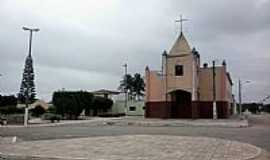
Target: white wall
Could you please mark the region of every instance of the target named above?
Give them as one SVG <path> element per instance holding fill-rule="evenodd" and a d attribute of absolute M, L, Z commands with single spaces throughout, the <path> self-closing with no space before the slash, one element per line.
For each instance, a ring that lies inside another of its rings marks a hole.
<path fill-rule="evenodd" d="M 127 106 L 128 107 L 127 114 L 129 116 L 144 116 L 144 111 L 145 113 L 144 106 L 145 106 L 144 101 L 128 101 Z M 125 101 L 124 101 L 119 100 L 115 101 L 113 106 L 112 107 L 112 113 L 126 113 L 125 105 Z M 137 108 L 136 109 L 135 111 L 130 111 L 129 108 L 133 106 L 133 107 Z"/>

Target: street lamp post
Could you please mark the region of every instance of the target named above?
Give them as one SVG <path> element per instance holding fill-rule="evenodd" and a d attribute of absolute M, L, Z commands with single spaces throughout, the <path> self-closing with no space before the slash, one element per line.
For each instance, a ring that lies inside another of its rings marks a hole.
<path fill-rule="evenodd" d="M 245 81 L 244 83 L 240 80 L 242 79 L 239 79 L 238 84 L 238 92 L 239 96 L 238 94 L 239 100 L 239 114 L 241 118 L 242 116 L 242 85 L 245 84 L 252 82 L 250 81 Z"/>
<path fill-rule="evenodd" d="M 127 105 L 128 94 L 127 96 L 127 64 L 126 62 L 123 66 L 125 70 L 124 79 L 125 86 L 124 90 L 125 94 L 125 112 L 127 113 L 125 113 L 127 117 L 128 110 Z"/>
<path fill-rule="evenodd" d="M 27 126 L 28 122 L 28 115 L 29 99 L 29 85 L 27 81 L 26 83 L 26 90 L 25 105 L 25 109 L 24 122 L 24 126 Z M 31 55 L 32 47 L 32 36 L 33 32 L 37 32 L 41 29 L 35 28 L 22 27 L 23 30 L 28 31 L 30 32 L 29 43 L 29 55 Z"/>
<path fill-rule="evenodd" d="M 216 99 L 216 77 L 215 64 L 215 60 L 212 61 L 213 69 L 213 119 L 217 119 L 218 118 L 217 115 Z"/>
<path fill-rule="evenodd" d="M 0 74 L 0 78 L 1 77 L 4 75 Z M 0 93 L 1 93 L 1 92 L 0 91 Z"/>

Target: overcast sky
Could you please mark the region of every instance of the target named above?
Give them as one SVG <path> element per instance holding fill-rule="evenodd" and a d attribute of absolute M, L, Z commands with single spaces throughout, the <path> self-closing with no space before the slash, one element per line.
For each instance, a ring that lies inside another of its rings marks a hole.
<path fill-rule="evenodd" d="M 9 94 L 15 94 L 19 91 L 25 59 L 28 52 L 28 43 L 29 33 L 22 30 L 22 26 L 37 27 L 42 31 L 34 34 L 33 41 L 33 50 L 34 68 L 36 77 L 35 81 L 38 97 L 49 101 L 53 92 L 63 88 L 70 90 L 92 90 L 104 88 L 109 89 L 117 89 L 119 82 L 124 71 L 122 65 L 127 62 L 129 73 L 143 73 L 146 65 L 155 70 L 160 69 L 161 54 L 163 50 L 169 50 L 179 33 L 179 24 L 174 23 L 181 13 L 190 20 L 184 24 L 184 32 L 191 46 L 195 46 L 201 56 L 201 63 L 206 62 L 210 63 L 214 59 L 218 59 L 220 64 L 225 58 L 234 82 L 234 93 L 237 94 L 237 79 L 249 80 L 252 82 L 243 86 L 243 101 L 257 101 L 270 94 L 270 1 L 264 0 L 205 0 L 201 1 L 195 0 L 116 0 L 0 0 L 0 75 L 0 93 Z"/>

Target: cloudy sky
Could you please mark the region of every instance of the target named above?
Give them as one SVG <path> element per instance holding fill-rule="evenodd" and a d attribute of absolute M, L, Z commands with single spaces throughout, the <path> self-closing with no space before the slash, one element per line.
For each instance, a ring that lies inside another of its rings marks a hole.
<path fill-rule="evenodd" d="M 28 33 L 22 30 L 22 26 L 38 27 L 42 30 L 33 36 L 33 54 L 36 79 L 36 86 L 38 97 L 49 101 L 53 92 L 62 88 L 76 90 L 93 90 L 103 88 L 116 89 L 123 73 L 123 64 L 128 62 L 128 69 L 130 73 L 143 73 L 146 65 L 155 70 L 160 69 L 160 56 L 163 50 L 169 50 L 179 33 L 179 24 L 174 23 L 181 13 L 190 20 L 184 24 L 184 32 L 191 46 L 195 46 L 201 55 L 201 62 L 209 62 L 216 58 L 220 64 L 225 58 L 234 81 L 234 92 L 237 93 L 237 79 L 249 80 L 252 82 L 243 86 L 243 101 L 257 101 L 270 94 L 270 1 L 264 0 L 206 0 L 202 1 L 194 0 L 136 0 L 132 1 L 122 0 L 0 0 L 0 75 L 0 93 L 9 94 L 16 94 L 19 89 L 24 63 L 28 50 Z"/>

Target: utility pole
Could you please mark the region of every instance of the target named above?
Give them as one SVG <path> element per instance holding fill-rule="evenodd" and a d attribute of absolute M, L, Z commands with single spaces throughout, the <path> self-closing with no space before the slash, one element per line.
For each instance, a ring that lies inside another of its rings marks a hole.
<path fill-rule="evenodd" d="M 242 85 L 248 83 L 252 82 L 250 81 L 246 81 L 243 83 L 239 77 L 238 85 L 238 89 L 239 99 L 239 114 L 241 118 L 242 116 Z"/>
<path fill-rule="evenodd" d="M 239 114 L 241 118 L 242 115 L 242 102 L 241 89 L 242 88 L 241 85 L 241 81 L 239 78 L 238 85 L 238 92 L 239 96 L 238 94 L 239 102 Z"/>
<path fill-rule="evenodd" d="M 217 119 L 218 118 L 217 115 L 216 99 L 216 77 L 215 64 L 215 60 L 212 61 L 213 65 L 213 119 Z"/>
<path fill-rule="evenodd" d="M 0 74 L 0 78 L 1 77 L 4 75 Z M 1 94 L 1 90 L 0 92 Z"/>
<path fill-rule="evenodd" d="M 29 82 L 26 82 L 26 89 L 25 104 L 25 108 L 24 123 L 25 128 L 28 124 L 28 117 L 29 101 L 29 91 L 30 85 L 29 87 Z M 31 28 L 23 27 L 22 29 L 26 31 L 29 31 L 30 32 L 29 43 L 29 54 L 27 55 L 31 56 L 32 46 L 32 36 L 33 32 L 37 32 L 40 30 L 37 28 Z"/>
<path fill-rule="evenodd" d="M 128 98 L 127 89 L 127 64 L 126 62 L 123 66 L 125 70 L 124 79 L 125 86 L 124 90 L 125 94 L 125 107 L 126 117 L 128 112 L 127 103 Z"/>

